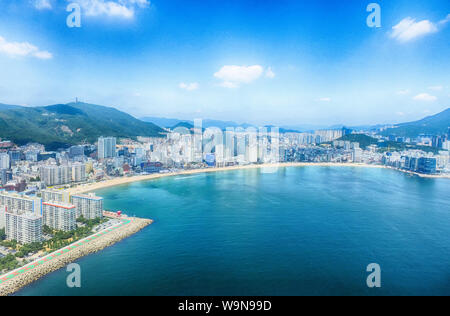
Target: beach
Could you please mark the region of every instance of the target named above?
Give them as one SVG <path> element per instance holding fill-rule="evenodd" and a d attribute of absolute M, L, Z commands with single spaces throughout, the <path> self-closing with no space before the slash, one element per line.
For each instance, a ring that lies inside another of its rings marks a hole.
<path fill-rule="evenodd" d="M 90 184 L 80 185 L 76 187 L 69 189 L 70 194 L 80 194 L 94 191 L 106 188 L 138 182 L 182 175 L 191 175 L 196 174 L 218 172 L 251 169 L 261 169 L 265 168 L 269 169 L 274 168 L 299 167 L 315 166 L 328 167 L 351 167 L 374 168 L 386 168 L 425 178 L 450 178 L 450 175 L 426 175 L 382 165 L 355 163 L 309 163 L 299 162 L 297 163 L 262 164 L 256 165 L 232 166 L 228 167 L 196 169 L 188 170 L 182 170 L 175 172 L 144 175 L 126 177 L 121 177 Z"/>
<path fill-rule="evenodd" d="M 87 255 L 98 252 L 105 248 L 114 244 L 138 232 L 154 222 L 152 220 L 139 218 L 123 218 L 119 224 L 101 231 L 45 256 L 31 263 L 0 276 L 0 296 L 4 296 L 11 295 L 27 285 L 39 279 L 52 272 L 62 268 L 80 258 Z"/>

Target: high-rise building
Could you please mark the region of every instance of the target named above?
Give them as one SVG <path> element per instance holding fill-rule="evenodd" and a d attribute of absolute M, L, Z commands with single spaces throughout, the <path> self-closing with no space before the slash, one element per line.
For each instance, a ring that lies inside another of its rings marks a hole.
<path fill-rule="evenodd" d="M 422 173 L 431 174 L 436 173 L 437 163 L 437 162 L 436 158 L 434 158 L 420 157 L 418 160 L 418 166 L 417 171 Z"/>
<path fill-rule="evenodd" d="M 98 159 L 103 159 L 112 158 L 116 156 L 116 138 L 112 137 L 100 137 L 98 140 Z"/>
<path fill-rule="evenodd" d="M 13 209 L 19 211 L 29 212 L 38 215 L 42 215 L 42 199 L 36 197 L 32 197 L 24 195 L 15 194 L 15 193 L 0 192 L 0 206 L 7 206 L 8 209 Z"/>
<path fill-rule="evenodd" d="M 6 238 L 9 240 L 15 240 L 21 244 L 27 244 L 35 242 L 42 242 L 42 217 L 32 213 L 14 210 L 10 210 L 9 207 L 5 214 L 5 226 Z"/>
<path fill-rule="evenodd" d="M 73 195 L 71 198 L 71 203 L 76 206 L 76 217 L 78 218 L 82 216 L 86 219 L 94 219 L 103 217 L 103 198 L 99 197 L 94 194 L 90 194 L 86 195 L 83 194 L 79 195 Z"/>
<path fill-rule="evenodd" d="M 41 181 L 45 183 L 46 186 L 60 185 L 65 184 L 72 182 L 72 166 L 59 166 L 51 165 L 49 166 L 44 166 L 40 168 Z"/>
<path fill-rule="evenodd" d="M 443 143 L 443 147 L 441 147 L 445 150 L 446 150 L 450 151 L 450 140 L 447 140 L 449 141 L 446 141 Z"/>
<path fill-rule="evenodd" d="M 6 213 L 7 207 L 5 206 L 0 205 L 0 229 L 5 229 L 6 223 Z"/>
<path fill-rule="evenodd" d="M 72 165 L 72 181 L 75 182 L 82 182 L 86 180 L 86 168 L 85 164 L 79 163 L 77 163 Z"/>
<path fill-rule="evenodd" d="M 10 162 L 10 156 L 6 153 L 0 153 L 0 169 L 9 169 L 11 165 Z"/>
<path fill-rule="evenodd" d="M 64 231 L 71 231 L 76 229 L 76 208 L 74 205 L 57 202 L 43 202 L 43 224 L 57 230 Z"/>
<path fill-rule="evenodd" d="M 13 150 L 9 151 L 10 160 L 10 164 L 13 165 L 21 160 L 22 160 L 22 153 L 20 151 L 16 150 Z"/>
<path fill-rule="evenodd" d="M 8 170 L 6 169 L 0 169 L 0 186 L 3 185 L 5 185 L 8 181 L 9 180 L 8 175 Z"/>
<path fill-rule="evenodd" d="M 73 146 L 69 148 L 69 157 L 72 158 L 79 156 L 84 156 L 84 146 Z"/>
<path fill-rule="evenodd" d="M 357 147 L 356 146 L 353 150 L 352 155 L 353 162 L 358 163 L 362 162 L 362 154 L 363 152 L 361 148 Z"/>
<path fill-rule="evenodd" d="M 432 139 L 432 147 L 441 148 L 442 148 L 443 144 L 443 140 L 441 136 L 433 136 Z"/>
<path fill-rule="evenodd" d="M 41 195 L 43 202 L 48 202 L 52 201 L 65 203 L 69 203 L 70 201 L 70 196 L 68 191 L 62 190 L 58 190 L 46 189 L 48 190 L 43 190 L 41 191 Z"/>

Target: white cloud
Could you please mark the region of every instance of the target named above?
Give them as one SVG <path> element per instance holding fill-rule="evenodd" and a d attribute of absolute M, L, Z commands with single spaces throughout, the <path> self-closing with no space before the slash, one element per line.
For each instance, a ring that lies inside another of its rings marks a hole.
<path fill-rule="evenodd" d="M 446 18 L 436 23 L 434 23 L 428 20 L 423 20 L 418 22 L 414 19 L 410 17 L 405 18 L 392 28 L 391 37 L 396 39 L 400 42 L 407 42 L 420 37 L 430 34 L 438 32 L 440 28 L 444 27 L 450 20 L 450 13 L 446 17 Z"/>
<path fill-rule="evenodd" d="M 198 89 L 199 88 L 199 84 L 195 82 L 193 83 L 181 83 L 179 84 L 179 88 L 189 91 L 193 91 Z"/>
<path fill-rule="evenodd" d="M 400 95 L 406 95 L 410 93 L 410 91 L 406 89 L 402 90 L 397 91 L 397 94 Z"/>
<path fill-rule="evenodd" d="M 399 116 L 403 116 L 406 114 L 403 112 L 397 112 L 395 113 Z"/>
<path fill-rule="evenodd" d="M 391 37 L 396 39 L 401 42 L 406 42 L 414 39 L 428 34 L 437 32 L 438 30 L 435 24 L 427 20 L 423 20 L 418 22 L 414 19 L 407 17 L 401 21 L 396 25 L 392 28 L 393 30 L 391 34 Z"/>
<path fill-rule="evenodd" d="M 82 8 L 84 13 L 88 16 L 102 16 L 118 17 L 128 19 L 133 18 L 135 13 L 135 8 L 142 8 L 150 6 L 150 1 L 146 0 L 117 0 L 113 1 L 97 0 L 78 0 L 77 3 L 79 3 Z M 72 0 L 67 1 L 72 2 Z"/>
<path fill-rule="evenodd" d="M 33 3 L 35 8 L 39 10 L 52 9 L 52 5 L 50 0 L 34 0 L 34 2 Z"/>
<path fill-rule="evenodd" d="M 227 65 L 222 67 L 219 71 L 214 74 L 215 77 L 223 81 L 221 86 L 229 88 L 235 88 L 240 86 L 240 84 L 248 84 L 256 80 L 261 77 L 264 71 L 263 67 L 259 65 L 247 66 L 243 66 Z"/>
<path fill-rule="evenodd" d="M 265 77 L 271 79 L 275 78 L 276 74 L 273 71 L 271 67 L 270 67 L 266 70 Z"/>
<path fill-rule="evenodd" d="M 433 96 L 434 95 L 430 95 L 427 93 L 422 93 L 413 97 L 413 99 L 419 101 L 432 102 L 437 100 L 437 97 Z"/>
<path fill-rule="evenodd" d="M 331 98 L 327 97 L 322 97 L 324 98 L 319 98 L 318 101 L 323 102 L 330 102 L 333 100 Z"/>
<path fill-rule="evenodd" d="M 440 23 L 437 24 L 441 25 L 444 25 L 449 22 L 450 22 L 450 14 L 448 14 L 445 19 L 444 19 L 438 22 Z"/>
<path fill-rule="evenodd" d="M 3 53 L 12 57 L 30 57 L 28 56 L 35 57 L 41 59 L 50 59 L 53 57 L 51 53 L 47 51 L 42 51 L 37 47 L 27 42 L 21 42 L 23 43 L 15 42 L 10 42 L 6 41 L 3 37 L 0 37 L 0 53 Z"/>
<path fill-rule="evenodd" d="M 439 85 L 437 86 L 430 86 L 428 89 L 436 91 L 441 91 L 443 88 L 443 86 Z"/>

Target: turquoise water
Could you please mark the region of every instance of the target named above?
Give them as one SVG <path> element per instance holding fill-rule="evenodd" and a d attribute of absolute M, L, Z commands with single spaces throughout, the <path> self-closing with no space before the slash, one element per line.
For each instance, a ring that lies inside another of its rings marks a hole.
<path fill-rule="evenodd" d="M 450 294 L 450 179 L 422 179 L 391 170 L 382 169 L 332 167 L 305 167 L 301 168 L 282 168 L 277 173 L 267 174 L 257 170 L 244 170 L 168 178 L 107 189 L 97 192 L 104 197 L 108 209 L 122 209 L 131 215 L 152 218 L 155 223 L 139 233 L 98 253 L 78 260 L 82 270 L 82 289 L 71 289 L 66 286 L 66 271 L 61 270 L 51 274 L 21 291 L 18 295 L 381 295 Z M 371 263 L 378 263 L 382 268 L 381 289 L 369 289 L 366 285 L 366 266 Z"/>

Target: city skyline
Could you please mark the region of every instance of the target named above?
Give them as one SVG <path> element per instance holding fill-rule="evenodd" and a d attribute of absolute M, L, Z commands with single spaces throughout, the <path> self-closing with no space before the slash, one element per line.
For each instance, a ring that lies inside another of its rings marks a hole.
<path fill-rule="evenodd" d="M 366 24 L 368 3 L 355 2 L 335 3 L 321 1 L 311 4 L 296 3 L 292 1 L 256 3 L 252 1 L 220 3 L 189 3 L 177 1 L 78 1 L 83 9 L 81 28 L 68 28 L 65 22 L 67 1 L 39 1 L 0 2 L 0 67 L 4 70 L 0 75 L 0 90 L 3 103 L 36 106 L 68 102 L 76 97 L 85 102 L 113 106 L 137 117 L 152 116 L 184 119 L 205 118 L 260 124 L 288 125 L 307 124 L 331 126 L 337 124 L 353 125 L 386 124 L 412 121 L 448 109 L 450 99 L 448 69 L 449 8 L 447 1 L 429 1 L 425 3 L 413 3 L 409 1 L 381 2 L 381 28 L 369 28 Z"/>

